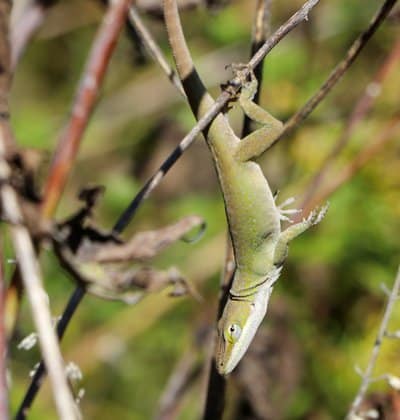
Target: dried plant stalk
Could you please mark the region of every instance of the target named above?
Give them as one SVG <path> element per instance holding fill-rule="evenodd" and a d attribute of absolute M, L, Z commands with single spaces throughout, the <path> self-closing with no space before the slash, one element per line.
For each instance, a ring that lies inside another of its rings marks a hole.
<path fill-rule="evenodd" d="M 44 190 L 44 199 L 42 207 L 42 213 L 47 218 L 51 217 L 55 210 L 67 180 L 70 171 L 76 158 L 83 134 L 94 106 L 96 98 L 117 40 L 125 21 L 131 0 L 116 0 L 111 2 L 93 44 L 76 96 L 69 121 L 61 134 Z"/>
<path fill-rule="evenodd" d="M 357 413 L 372 379 L 372 376 L 385 334 L 387 333 L 388 324 L 395 304 L 399 297 L 400 287 L 400 266 L 399 268 L 392 289 L 388 297 L 386 305 L 377 336 L 372 349 L 369 361 L 368 362 L 367 367 L 362 375 L 361 385 L 352 403 L 349 411 L 345 419 L 352 420 L 356 419 Z"/>
<path fill-rule="evenodd" d="M 9 168 L 4 158 L 4 143 L 1 129 L 0 138 L 0 178 L 2 182 L 0 194 L 4 215 L 10 225 L 11 236 L 23 282 L 31 308 L 33 318 L 38 335 L 41 348 L 52 386 L 52 390 L 58 413 L 61 419 L 69 420 L 78 418 L 74 400 L 67 383 L 61 354 L 53 327 L 47 296 L 43 288 L 39 267 L 34 248 L 28 230 L 23 224 L 22 214 L 18 202 L 17 195 L 11 186 L 6 183 L 10 172 Z"/>

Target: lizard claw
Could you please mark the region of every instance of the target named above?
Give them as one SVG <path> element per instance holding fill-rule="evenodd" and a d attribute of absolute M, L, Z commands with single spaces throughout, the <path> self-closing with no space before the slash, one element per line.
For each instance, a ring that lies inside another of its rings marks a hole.
<path fill-rule="evenodd" d="M 290 215 L 297 214 L 301 212 L 301 209 L 286 209 L 284 208 L 291 204 L 295 201 L 295 197 L 291 197 L 287 199 L 284 202 L 277 206 L 277 209 L 279 213 L 279 219 L 283 221 L 287 221 L 291 223 L 294 222 L 287 216 Z M 278 192 L 277 192 L 274 197 L 276 200 L 278 193 Z"/>
<path fill-rule="evenodd" d="M 329 203 L 326 203 L 325 205 L 318 209 L 314 209 L 309 215 L 306 220 L 308 222 L 310 226 L 318 224 L 324 217 L 329 207 Z"/>

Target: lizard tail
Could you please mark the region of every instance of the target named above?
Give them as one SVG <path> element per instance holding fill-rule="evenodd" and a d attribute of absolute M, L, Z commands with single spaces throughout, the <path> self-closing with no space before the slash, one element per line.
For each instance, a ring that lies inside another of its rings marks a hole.
<path fill-rule="evenodd" d="M 176 0 L 164 0 L 164 13 L 166 26 L 169 40 L 176 65 L 178 74 L 182 82 L 183 87 L 193 112 L 197 118 L 201 118 L 206 111 L 214 104 L 214 101 L 207 91 L 194 66 L 192 58 L 185 40 L 180 19 Z"/>
<path fill-rule="evenodd" d="M 195 71 L 193 61 L 187 45 L 185 39 L 180 19 L 176 0 L 164 0 L 164 12 L 165 22 L 170 43 L 180 79 L 184 80 L 189 77 L 192 72 Z"/>

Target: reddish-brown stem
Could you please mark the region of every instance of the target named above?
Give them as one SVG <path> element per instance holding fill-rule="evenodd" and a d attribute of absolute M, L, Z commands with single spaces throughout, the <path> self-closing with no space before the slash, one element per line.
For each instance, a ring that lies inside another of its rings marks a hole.
<path fill-rule="evenodd" d="M 125 21 L 131 0 L 118 0 L 111 2 L 93 43 L 78 89 L 69 121 L 61 134 L 45 186 L 43 203 L 41 208 L 42 216 L 50 219 L 55 211 L 68 177 L 70 171 L 76 158 L 83 134 L 94 106 L 99 88 L 104 78 L 105 73 L 117 40 Z M 78 287 L 72 297 L 75 303 L 74 310 L 84 295 L 84 290 Z M 18 278 L 17 270 L 14 274 L 13 280 Z M 73 297 L 79 295 L 78 300 Z"/>
<path fill-rule="evenodd" d="M 301 209 L 308 203 L 317 192 L 323 181 L 331 165 L 335 159 L 347 144 L 350 139 L 352 134 L 359 123 L 363 120 L 374 104 L 379 95 L 382 84 L 400 59 L 400 38 L 395 44 L 384 62 L 379 68 L 371 83 L 368 84 L 362 95 L 357 102 L 340 136 L 318 171 L 309 184 L 304 196 L 302 204 L 300 206 Z"/>
<path fill-rule="evenodd" d="M 55 211 L 68 177 L 70 171 L 76 158 L 81 139 L 94 105 L 98 90 L 102 81 L 119 34 L 124 24 L 131 0 L 118 0 L 112 2 L 104 17 L 103 22 L 95 38 L 77 93 L 69 121 L 61 134 L 45 186 L 41 211 L 44 218 L 51 218 Z M 22 290 L 20 275 L 17 269 L 13 274 L 11 283 L 8 290 L 7 305 L 10 309 L 7 313 L 9 319 L 7 327 L 8 335 L 12 334 L 16 322 Z"/>
<path fill-rule="evenodd" d="M 67 180 L 70 171 L 76 158 L 83 134 L 94 106 L 97 95 L 119 35 L 124 25 L 131 0 L 117 0 L 111 2 L 94 42 L 84 71 L 78 89 L 69 120 L 61 133 L 44 190 L 44 200 L 42 206 L 42 215 L 48 219 L 54 213 Z"/>
<path fill-rule="evenodd" d="M 306 203 L 301 213 L 294 218 L 294 222 L 300 221 L 302 217 L 308 214 L 314 208 L 322 203 L 337 190 L 357 174 L 371 159 L 375 157 L 388 142 L 391 141 L 400 128 L 400 115 L 397 115 L 391 120 L 381 132 L 378 138 L 365 147 L 351 162 L 333 176 L 331 182 L 326 185 L 318 195 Z"/>

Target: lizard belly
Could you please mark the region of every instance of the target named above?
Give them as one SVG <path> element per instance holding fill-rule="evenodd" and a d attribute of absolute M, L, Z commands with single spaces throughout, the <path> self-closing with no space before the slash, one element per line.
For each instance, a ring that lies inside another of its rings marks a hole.
<path fill-rule="evenodd" d="M 268 269 L 272 260 L 276 242 L 280 232 L 280 224 L 279 213 L 276 207 L 274 199 L 267 181 L 259 165 L 254 162 L 238 162 L 232 157 L 227 157 L 218 160 L 217 167 L 218 174 L 224 198 L 227 217 L 234 250 L 237 267 L 244 270 L 264 274 Z M 220 165 L 225 166 L 220 169 Z"/>

